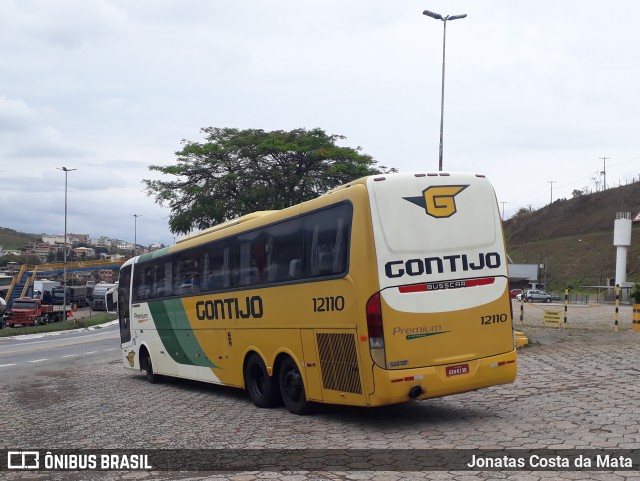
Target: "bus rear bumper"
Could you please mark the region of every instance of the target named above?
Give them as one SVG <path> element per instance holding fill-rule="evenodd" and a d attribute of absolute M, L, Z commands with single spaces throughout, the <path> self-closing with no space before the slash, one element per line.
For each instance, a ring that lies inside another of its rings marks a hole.
<path fill-rule="evenodd" d="M 374 376 L 375 390 L 370 397 L 370 406 L 378 406 L 439 397 L 447 395 L 465 392 L 495 385 L 511 383 L 515 381 L 517 370 L 517 356 L 515 350 L 504 354 L 446 365 L 410 369 L 392 370 L 384 370 L 376 366 L 373 372 Z"/>

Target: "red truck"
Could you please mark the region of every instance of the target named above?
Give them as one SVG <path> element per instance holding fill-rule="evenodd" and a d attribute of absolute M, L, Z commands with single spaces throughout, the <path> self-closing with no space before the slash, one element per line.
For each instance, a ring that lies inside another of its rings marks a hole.
<path fill-rule="evenodd" d="M 41 299 L 31 298 L 21 298 L 13 301 L 11 311 L 6 321 L 8 327 L 12 327 L 16 324 L 25 325 L 32 325 L 36 326 L 42 324 L 61 321 L 65 319 L 63 306 L 43 305 Z M 71 307 L 67 306 L 67 311 L 70 311 Z"/>

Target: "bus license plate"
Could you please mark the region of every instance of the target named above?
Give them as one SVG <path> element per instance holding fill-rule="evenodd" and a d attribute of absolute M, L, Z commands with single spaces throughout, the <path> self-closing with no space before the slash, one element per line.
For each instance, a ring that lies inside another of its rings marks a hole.
<path fill-rule="evenodd" d="M 460 365 L 450 366 L 446 368 L 446 373 L 447 377 L 469 373 L 469 365 L 467 364 L 464 364 Z"/>

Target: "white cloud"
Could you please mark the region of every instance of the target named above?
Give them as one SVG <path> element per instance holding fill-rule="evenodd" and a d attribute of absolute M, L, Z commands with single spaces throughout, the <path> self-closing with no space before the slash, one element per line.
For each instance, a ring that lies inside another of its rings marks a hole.
<path fill-rule="evenodd" d="M 144 194 L 141 180 L 155 175 L 146 166 L 171 163 L 182 139 L 201 140 L 199 129 L 206 126 L 276 129 L 319 128 L 347 136 L 346 145 L 360 146 L 382 164 L 406 170 L 437 169 L 442 51 L 442 23 L 421 15 L 424 8 L 446 13 L 468 13 L 468 18 L 448 23 L 444 135 L 445 169 L 482 171 L 491 176 L 507 214 L 529 204 L 542 205 L 548 201 L 549 180 L 556 180 L 554 195 L 567 197 L 601 167 L 600 156 L 610 156 L 612 178 L 623 181 L 640 171 L 637 135 L 638 80 L 636 26 L 640 5 L 613 0 L 604 14 L 601 2 L 569 0 L 564 2 L 432 1 L 427 7 L 422 1 L 300 1 L 291 0 L 224 2 L 161 0 L 22 0 L 0 2 L 0 175 L 6 187 L 0 190 L 0 207 L 11 205 L 0 225 L 31 232 L 62 230 L 65 177 L 56 169 L 64 165 L 78 170 L 69 174 L 70 224 L 77 231 L 132 240 L 133 214 L 140 214 L 137 237 L 144 243 L 173 241 L 167 227 L 167 212 Z"/>

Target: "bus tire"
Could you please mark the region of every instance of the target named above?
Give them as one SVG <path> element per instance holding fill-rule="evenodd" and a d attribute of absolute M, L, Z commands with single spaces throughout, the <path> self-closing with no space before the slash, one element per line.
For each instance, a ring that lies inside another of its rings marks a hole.
<path fill-rule="evenodd" d="M 252 402 L 258 407 L 263 408 L 268 408 L 273 407 L 278 404 L 279 396 L 276 381 L 273 377 L 269 376 L 265 365 L 261 358 L 258 354 L 254 353 L 249 356 L 246 362 L 244 376 L 246 389 Z"/>
<path fill-rule="evenodd" d="M 291 357 L 286 357 L 281 364 L 279 371 L 279 378 L 280 392 L 282 396 L 282 400 L 289 411 L 294 414 L 301 415 L 308 413 L 310 406 L 307 400 L 302 376 L 295 361 Z"/>
<path fill-rule="evenodd" d="M 158 381 L 158 375 L 154 373 L 151 358 L 149 353 L 145 349 L 144 358 L 144 363 L 140 366 L 144 366 L 144 368 L 147 380 L 149 383 L 154 384 Z"/>

